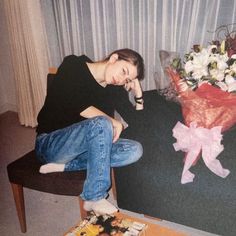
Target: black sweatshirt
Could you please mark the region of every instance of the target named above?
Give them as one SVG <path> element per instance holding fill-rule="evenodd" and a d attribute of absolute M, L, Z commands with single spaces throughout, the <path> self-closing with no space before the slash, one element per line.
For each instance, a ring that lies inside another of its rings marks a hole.
<path fill-rule="evenodd" d="M 92 62 L 88 57 L 71 55 L 66 57 L 65 57 L 57 72 L 53 81 L 49 88 L 44 104 L 37 117 L 38 125 L 36 131 L 38 134 L 45 133 L 49 133 L 55 130 L 60 129 L 81 121 L 85 119 L 84 117 L 80 116 L 80 113 L 88 107 L 93 106 L 110 116 L 114 117 L 114 110 L 117 110 L 121 114 L 125 121 L 129 123 L 131 116 L 135 109 L 128 99 L 128 94 L 122 86 L 107 85 L 105 88 L 97 83 L 87 66 L 86 62 Z"/>

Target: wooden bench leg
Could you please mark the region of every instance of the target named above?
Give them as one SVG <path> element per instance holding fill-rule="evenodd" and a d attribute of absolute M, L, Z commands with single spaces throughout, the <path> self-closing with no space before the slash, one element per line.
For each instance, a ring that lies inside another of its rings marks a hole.
<path fill-rule="evenodd" d="M 25 209 L 24 200 L 23 187 L 24 186 L 12 183 L 11 184 L 12 190 L 15 202 L 16 209 L 17 211 L 19 222 L 20 222 L 21 232 L 24 233 L 26 232 L 26 224 Z"/>
<path fill-rule="evenodd" d="M 87 215 L 87 211 L 84 210 L 83 205 L 84 202 L 82 198 L 79 196 L 78 199 L 79 199 L 80 213 L 81 219 L 82 219 L 86 218 L 88 214 Z"/>
<path fill-rule="evenodd" d="M 115 200 L 117 200 L 117 195 L 116 188 L 115 177 L 114 170 L 113 167 L 111 171 L 112 185 L 112 191 L 114 199 Z"/>

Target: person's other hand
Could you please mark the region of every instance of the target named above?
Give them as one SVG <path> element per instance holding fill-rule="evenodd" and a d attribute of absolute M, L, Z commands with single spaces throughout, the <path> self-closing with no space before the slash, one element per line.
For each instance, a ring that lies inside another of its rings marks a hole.
<path fill-rule="evenodd" d="M 117 120 L 113 119 L 112 121 L 113 129 L 113 143 L 114 143 L 118 140 L 123 129 L 123 126 L 121 122 Z"/>

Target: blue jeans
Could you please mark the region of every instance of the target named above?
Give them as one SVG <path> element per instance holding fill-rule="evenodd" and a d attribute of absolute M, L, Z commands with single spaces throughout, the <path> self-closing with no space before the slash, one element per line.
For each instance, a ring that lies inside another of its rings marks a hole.
<path fill-rule="evenodd" d="M 142 146 L 139 142 L 121 138 L 116 142 L 112 144 L 113 132 L 112 122 L 104 116 L 98 116 L 72 125 L 68 127 L 54 131 L 48 134 L 44 133 L 37 136 L 35 148 L 38 158 L 43 164 L 50 163 L 60 163 L 65 164 L 65 171 L 70 171 L 87 170 L 87 174 L 83 189 L 81 196 L 83 200 L 91 200 L 95 201 L 107 197 L 107 192 L 111 185 L 110 172 L 110 167 L 118 167 L 127 165 L 136 162 L 142 155 L 143 151 Z"/>

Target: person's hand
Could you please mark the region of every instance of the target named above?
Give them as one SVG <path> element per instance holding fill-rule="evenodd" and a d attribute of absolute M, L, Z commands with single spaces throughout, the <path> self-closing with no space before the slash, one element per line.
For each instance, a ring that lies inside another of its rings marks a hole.
<path fill-rule="evenodd" d="M 125 84 L 124 87 L 127 91 L 129 91 L 133 90 L 134 92 L 136 103 L 136 110 L 142 110 L 144 106 L 144 102 L 142 96 L 142 90 L 141 85 L 138 79 L 135 79 Z"/>
<path fill-rule="evenodd" d="M 142 95 L 142 91 L 140 83 L 138 79 L 137 78 L 133 80 L 126 83 L 125 82 L 124 88 L 128 91 L 129 91 L 133 90 L 136 96 L 140 95 L 140 96 Z"/>
<path fill-rule="evenodd" d="M 113 143 L 117 141 L 118 140 L 123 129 L 123 126 L 121 122 L 109 116 L 102 111 L 93 106 L 90 106 L 80 113 L 80 115 L 86 118 L 92 118 L 96 116 L 105 116 L 109 118 L 112 124 L 113 128 Z"/>
<path fill-rule="evenodd" d="M 113 143 L 114 143 L 118 140 L 123 129 L 123 126 L 121 122 L 117 120 L 113 119 L 112 118 L 113 132 Z"/>

